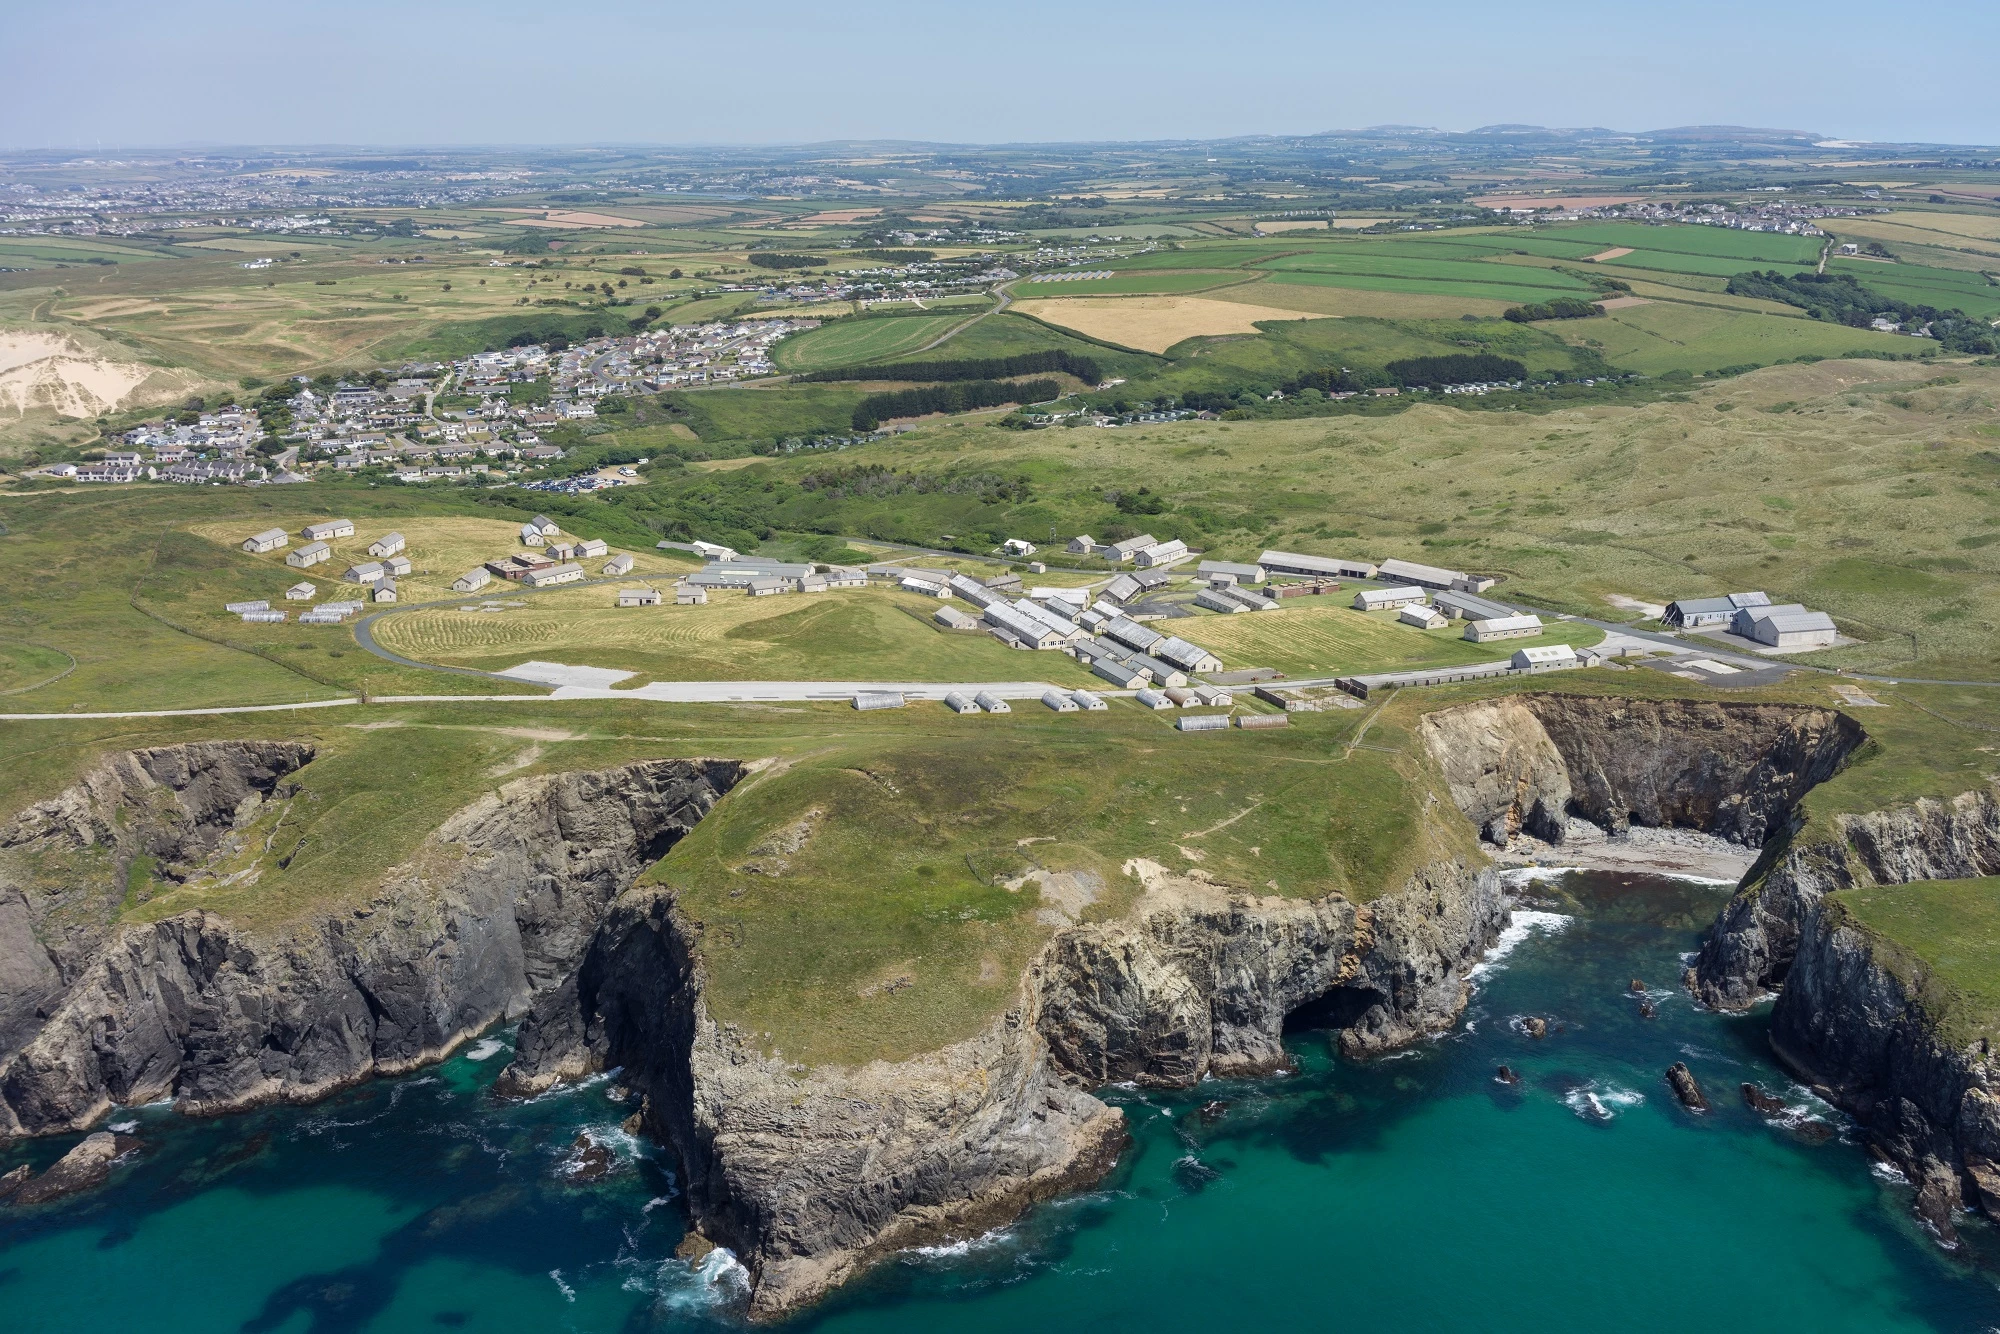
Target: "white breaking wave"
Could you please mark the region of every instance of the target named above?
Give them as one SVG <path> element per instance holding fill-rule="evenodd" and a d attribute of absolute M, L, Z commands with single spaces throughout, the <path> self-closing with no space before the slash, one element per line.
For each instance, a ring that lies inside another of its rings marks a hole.
<path fill-rule="evenodd" d="M 1871 1172 L 1879 1179 L 1893 1184 L 1906 1185 L 1910 1184 L 1907 1175 L 1900 1169 L 1892 1164 L 1880 1161 L 1876 1161 L 1871 1164 Z"/>
<path fill-rule="evenodd" d="M 138 1129 L 139 1123 L 135 1120 L 111 1123 L 108 1128 L 115 1133 L 122 1134 L 128 1134 Z"/>
<path fill-rule="evenodd" d="M 1504 928 L 1492 949 L 1468 972 L 1468 980 L 1476 981 L 1501 967 L 1505 958 L 1537 931 L 1546 935 L 1559 934 L 1572 924 L 1574 918 L 1563 914 L 1533 909 L 1518 909 L 1511 912 L 1508 925 Z"/>
<path fill-rule="evenodd" d="M 488 1037 L 480 1040 L 464 1051 L 466 1058 L 475 1062 L 484 1061 L 506 1049 L 503 1040 Z"/>
<path fill-rule="evenodd" d="M 1622 1110 L 1645 1103 L 1646 1098 L 1641 1093 L 1611 1085 L 1601 1087 L 1593 1081 L 1564 1095 L 1562 1100 L 1579 1117 L 1588 1121 L 1609 1122 Z"/>
<path fill-rule="evenodd" d="M 943 1259 L 963 1257 L 976 1251 L 989 1248 L 1004 1241 L 1008 1236 L 1008 1230 L 1003 1228 L 990 1230 L 975 1237 L 942 1244 L 909 1248 L 904 1254 L 927 1259 Z"/>

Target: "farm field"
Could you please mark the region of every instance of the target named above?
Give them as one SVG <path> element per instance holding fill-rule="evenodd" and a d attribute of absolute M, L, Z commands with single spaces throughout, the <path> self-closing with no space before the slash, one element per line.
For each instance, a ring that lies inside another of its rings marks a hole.
<path fill-rule="evenodd" d="M 1836 258 L 1829 265 L 1829 272 L 1851 276 L 1868 288 L 1908 303 L 1963 310 L 1968 314 L 1988 319 L 2000 317 L 2000 288 L 1980 273 L 1900 264 L 1871 263 L 1865 260 Z"/>
<path fill-rule="evenodd" d="M 1460 290 L 1444 293 L 1419 293 L 1402 290 L 1378 291 L 1349 286 L 1307 285 L 1293 281 L 1287 273 L 1238 287 L 1221 289 L 1205 294 L 1215 300 L 1231 301 L 1303 314 L 1391 319 L 1454 319 L 1466 315 L 1499 318 L 1514 301 L 1469 295 Z"/>
<path fill-rule="evenodd" d="M 329 516 L 319 513 L 259 516 L 260 527 L 283 527 L 291 536 L 291 546 L 257 556 L 240 551 L 238 544 L 254 530 L 226 520 L 193 524 L 189 531 L 232 552 L 236 559 L 264 571 L 274 606 L 282 605 L 282 590 L 306 579 L 320 588 L 319 601 L 365 598 L 365 590 L 359 585 L 341 582 L 341 573 L 350 566 L 376 559 L 367 553 L 368 544 L 391 530 L 403 533 L 414 572 L 397 581 L 400 603 L 419 602 L 467 596 L 451 592 L 450 582 L 484 562 L 531 550 L 520 543 L 518 525 L 503 520 L 426 516 L 358 521 L 355 537 L 332 540 L 333 558 L 305 571 L 284 564 L 285 555 L 305 543 L 298 531 L 307 523 Z M 633 579 L 696 568 L 696 562 L 643 547 L 612 545 L 612 551 L 634 555 Z M 518 587 L 497 581 L 479 596 L 518 596 Z M 583 562 L 590 578 L 600 577 L 598 567 L 606 558 Z M 584 538 L 598 535 L 594 531 L 569 535 Z"/>
<path fill-rule="evenodd" d="M 773 359 L 778 368 L 789 371 L 812 371 L 861 364 L 912 352 L 938 337 L 966 318 L 965 313 L 937 316 L 904 316 L 842 319 L 784 339 L 774 350 Z"/>
<path fill-rule="evenodd" d="M 1626 247 L 1660 252 L 1739 259 L 1759 265 L 1815 264 L 1824 241 L 1817 238 L 1698 225 L 1591 222 L 1556 225 L 1545 232 L 1538 228 L 1532 235 L 1545 235 L 1567 243 L 1587 243 L 1603 249 Z"/>
<path fill-rule="evenodd" d="M 849 679 L 959 681 L 1041 679 L 1078 686 L 1092 679 L 1075 661 L 1059 653 L 1023 654 L 988 636 L 941 631 L 927 619 L 940 603 L 882 589 L 846 590 L 756 598 L 734 592 L 715 592 L 707 605 L 616 609 L 610 588 L 542 593 L 527 607 L 500 613 L 469 613 L 450 608 L 428 608 L 389 615 L 375 625 L 381 643 L 418 660 L 497 671 L 528 659 L 547 659 L 634 671 L 649 680 Z"/>
<path fill-rule="evenodd" d="M 1803 356 L 1835 357 L 1860 351 L 1876 351 L 1900 355 L 1912 350 L 1912 340 L 1834 324 L 1698 305 L 1663 301 L 1612 309 L 1602 318 L 1562 322 L 1553 327 L 1564 337 L 1598 351 L 1616 366 L 1654 376 L 1671 371 L 1706 372 L 1727 366 L 1766 365 Z"/>
<path fill-rule="evenodd" d="M 1394 613 L 1360 612 L 1335 595 L 1297 600 L 1278 611 L 1208 615 L 1173 622 L 1174 633 L 1216 651 L 1229 666 L 1271 667 L 1294 677 L 1340 675 L 1486 662 L 1504 658 L 1522 646 L 1565 643 L 1580 647 L 1599 641 L 1603 632 L 1582 624 L 1551 622 L 1543 636 L 1479 645 L 1463 640 L 1463 623 L 1428 632 L 1397 623 Z"/>
<path fill-rule="evenodd" d="M 1258 321 L 1302 319 L 1300 312 L 1202 297 L 1147 297 L 1038 299 L 1019 303 L 1023 314 L 1100 339 L 1149 352 L 1161 353 L 1192 337 L 1256 334 Z"/>
<path fill-rule="evenodd" d="M 1016 297 L 1026 299 L 1096 295 L 1141 294 L 1162 294 L 1200 291 L 1240 284 L 1249 279 L 1241 271 L 1170 270 L 1158 272 L 1124 273 L 1101 279 L 1048 281 L 1024 280 L 1014 288 Z"/>

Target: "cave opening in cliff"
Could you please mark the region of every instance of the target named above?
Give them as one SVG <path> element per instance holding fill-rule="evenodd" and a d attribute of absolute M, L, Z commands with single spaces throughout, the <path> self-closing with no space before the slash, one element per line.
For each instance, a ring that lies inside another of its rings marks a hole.
<path fill-rule="evenodd" d="M 1285 1032 L 1339 1031 L 1353 1027 L 1372 1009 L 1386 1003 L 1387 997 L 1380 991 L 1370 987 L 1356 986 L 1336 986 L 1326 993 L 1295 1008 L 1287 1014 L 1284 1023 Z"/>

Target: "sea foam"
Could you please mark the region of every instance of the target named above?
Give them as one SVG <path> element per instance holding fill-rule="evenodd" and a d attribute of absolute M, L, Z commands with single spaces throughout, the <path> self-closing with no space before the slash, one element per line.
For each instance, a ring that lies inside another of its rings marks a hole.
<path fill-rule="evenodd" d="M 1510 913 L 1508 925 L 1501 932 L 1495 944 L 1482 960 L 1469 971 L 1467 979 L 1475 981 L 1500 968 L 1508 955 L 1536 932 L 1548 935 L 1559 934 L 1571 925 L 1573 918 L 1567 915 L 1542 910 L 1516 909 Z"/>

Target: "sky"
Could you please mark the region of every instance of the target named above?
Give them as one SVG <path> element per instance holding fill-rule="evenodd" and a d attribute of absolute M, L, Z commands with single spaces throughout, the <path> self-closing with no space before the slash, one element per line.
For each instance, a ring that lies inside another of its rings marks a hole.
<path fill-rule="evenodd" d="M 703 5 L 657 0 L 358 0 L 313 4 L 289 0 L 0 0 L 0 149 L 219 144 L 755 144 L 879 138 L 967 143 L 1213 138 L 1406 124 L 1461 130 L 1500 122 L 1642 130 L 1695 123 L 1802 129 L 1844 139 L 2000 144 L 2000 103 L 1990 83 L 2000 48 L 2000 2 L 1941 0 L 1911 11 L 1857 0 L 1502 4 L 1436 0 L 1420 5 L 1319 0 L 1111 0 L 970 5 L 776 0 Z"/>

